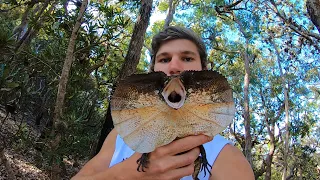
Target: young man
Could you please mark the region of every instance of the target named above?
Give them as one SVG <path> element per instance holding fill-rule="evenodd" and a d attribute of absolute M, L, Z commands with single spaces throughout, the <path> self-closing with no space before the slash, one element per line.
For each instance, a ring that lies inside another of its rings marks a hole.
<path fill-rule="evenodd" d="M 198 147 L 203 144 L 206 151 L 208 162 L 212 164 L 211 177 L 207 176 L 203 179 L 226 180 L 230 179 L 245 180 L 254 179 L 253 172 L 249 164 L 239 149 L 235 147 L 228 141 L 218 134 L 212 139 L 204 135 L 190 136 L 174 141 L 167 145 L 158 148 L 149 154 L 149 163 L 144 172 L 138 172 L 136 162 L 141 156 L 141 154 L 133 152 L 123 141 L 114 128 L 106 139 L 99 153 L 84 166 L 77 175 L 73 177 L 73 180 L 90 179 L 96 180 L 103 179 L 131 179 L 129 180 L 157 179 L 161 180 L 168 179 L 192 179 L 190 175 L 194 172 L 194 162 L 199 155 L 200 151 Z M 179 74 L 186 70 L 202 70 L 206 69 L 207 57 L 205 46 L 202 40 L 192 31 L 188 29 L 179 27 L 168 27 L 153 38 L 152 44 L 153 56 L 150 71 L 161 71 L 165 73 L 169 76 Z M 202 180 L 203 176 L 200 172 L 199 178 Z"/>

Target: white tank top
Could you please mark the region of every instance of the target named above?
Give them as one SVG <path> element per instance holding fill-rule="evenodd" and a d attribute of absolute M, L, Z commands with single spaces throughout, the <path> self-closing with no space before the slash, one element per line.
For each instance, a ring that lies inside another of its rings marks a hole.
<path fill-rule="evenodd" d="M 223 147 L 227 144 L 233 144 L 220 135 L 216 135 L 213 139 L 212 141 L 208 142 L 203 145 L 205 149 L 207 158 L 209 164 L 213 165 L 217 157 L 221 151 Z M 118 135 L 117 134 L 115 149 L 113 156 L 110 163 L 109 167 L 113 166 L 118 163 L 119 163 L 128 158 L 134 154 L 134 151 L 126 145 L 122 138 Z M 209 179 L 209 175 L 208 172 L 204 178 L 204 171 L 201 171 L 197 177 L 201 180 L 205 180 Z M 193 180 L 191 176 L 187 176 L 180 179 L 183 180 Z"/>

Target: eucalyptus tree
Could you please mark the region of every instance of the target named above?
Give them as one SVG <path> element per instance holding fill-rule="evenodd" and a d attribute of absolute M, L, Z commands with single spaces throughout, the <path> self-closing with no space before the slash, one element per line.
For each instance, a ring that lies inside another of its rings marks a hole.
<path fill-rule="evenodd" d="M 250 78 L 249 111 L 251 123 L 249 129 L 252 136 L 252 143 L 253 166 L 257 179 L 264 175 L 265 180 L 281 176 L 280 172 L 286 164 L 278 157 L 283 155 L 283 146 L 285 130 L 284 121 L 284 96 L 280 79 L 280 69 L 285 72 L 285 78 L 289 89 L 290 119 L 292 127 L 288 130 L 296 129 L 296 117 L 300 117 L 301 113 L 296 105 L 307 103 L 310 99 L 310 91 L 302 84 L 307 83 L 315 83 L 317 79 L 319 66 L 316 62 L 318 58 L 318 36 L 306 14 L 306 8 L 303 2 L 279 1 L 234 1 L 230 4 L 223 1 L 180 1 L 176 8 L 172 24 L 182 25 L 192 28 L 202 36 L 208 47 L 210 66 L 226 75 L 236 94 L 237 109 L 238 109 L 234 124 L 229 129 L 242 148 L 246 149 L 245 137 L 243 133 L 244 97 L 243 91 L 244 81 L 240 78 L 245 76 L 245 66 L 242 54 L 247 52 L 249 56 Z M 277 34 L 274 40 L 277 47 L 281 47 L 280 51 L 282 69 L 278 66 L 276 53 L 270 41 L 270 32 Z M 316 124 L 312 123 L 318 117 L 316 116 L 305 123 L 305 127 L 311 128 Z M 301 139 L 301 134 L 308 134 L 313 132 L 310 130 L 304 133 L 300 131 L 291 138 Z M 162 26 L 163 21 L 155 23 L 151 30 L 155 31 Z M 315 115 L 315 108 L 303 108 L 308 112 Z M 239 18 L 238 24 L 235 20 L 234 16 Z M 288 164 L 292 167 L 290 158 Z M 169 8 L 168 4 L 163 12 Z M 240 24 L 243 29 L 241 34 Z"/>
<path fill-rule="evenodd" d="M 269 57 L 273 56 L 275 58 L 282 61 L 277 63 L 283 67 L 278 70 L 278 73 L 282 71 L 286 73 L 282 77 L 286 79 L 284 82 L 288 84 L 282 88 L 288 89 L 288 101 L 286 107 L 291 106 L 290 109 L 291 113 L 288 112 L 289 108 L 287 108 L 287 116 L 291 115 L 290 122 L 288 117 L 285 130 L 279 126 L 280 134 L 284 131 L 286 135 L 285 141 L 280 135 L 281 142 L 285 142 L 283 151 L 284 161 L 281 165 L 283 168 L 282 180 L 287 178 L 287 165 L 290 165 L 292 170 L 295 166 L 290 164 L 286 157 L 290 154 L 290 143 L 294 139 L 300 139 L 301 135 L 302 134 L 311 132 L 309 131 L 292 134 L 293 127 L 289 128 L 289 124 L 293 125 L 296 123 L 295 119 L 301 116 L 301 112 L 297 111 L 297 105 L 307 103 L 303 98 L 311 95 L 303 84 L 310 83 L 317 81 L 319 65 L 318 66 L 315 59 L 319 58 L 317 51 L 319 51 L 319 35 L 313 30 L 314 28 L 312 24 L 306 15 L 306 8 L 304 3 L 300 1 L 290 2 L 292 1 L 283 1 L 279 2 L 273 1 L 255 1 L 255 6 L 260 12 L 263 20 L 261 25 L 262 31 L 261 33 L 263 46 L 270 51 Z M 306 109 L 312 114 L 316 113 L 312 107 L 311 109 Z M 280 100 L 284 98 L 284 96 L 279 96 Z M 308 127 L 315 125 L 311 123 Z M 310 78 L 310 73 L 314 75 Z M 289 137 L 289 133 L 291 133 L 292 137 Z M 281 122 L 280 118 L 278 121 Z"/>
<path fill-rule="evenodd" d="M 187 20 L 191 25 L 193 27 L 204 34 L 204 38 L 207 42 L 210 53 L 209 59 L 212 67 L 221 71 L 227 75 L 231 72 L 222 70 L 225 69 L 225 70 L 231 66 L 224 66 L 225 63 L 230 63 L 233 61 L 240 61 L 239 64 L 244 69 L 236 69 L 243 72 L 238 72 L 239 74 L 243 74 L 244 79 L 243 84 L 243 98 L 240 99 L 242 103 L 240 105 L 244 121 L 245 132 L 243 148 L 248 161 L 252 164 L 251 152 L 252 144 L 249 101 L 250 67 L 250 63 L 255 59 L 254 49 L 252 45 L 254 38 L 254 34 L 257 33 L 257 29 L 259 20 L 255 14 L 251 14 L 248 6 L 247 8 L 247 3 L 240 1 L 236 1 L 232 3 L 226 4 L 222 1 L 208 2 L 194 1 L 188 5 L 195 7 L 194 14 L 197 16 Z M 237 33 L 241 40 L 238 42 L 233 41 L 232 36 L 230 39 L 231 33 Z M 251 26 L 249 22 L 254 22 Z M 233 43 L 233 47 L 227 45 L 231 45 Z M 219 63 L 223 60 L 222 64 Z M 237 139 L 241 139 L 238 136 Z M 240 85 L 237 89 L 239 89 Z"/>
<path fill-rule="evenodd" d="M 74 51 L 78 32 L 83 20 L 83 17 L 86 10 L 88 4 L 88 0 L 84 0 L 81 4 L 81 6 L 79 10 L 79 13 L 74 26 L 72 29 L 72 31 L 69 42 L 64 63 L 61 74 L 58 86 L 58 89 L 56 102 L 53 119 L 53 123 L 52 136 L 55 136 L 54 139 L 50 145 L 52 153 L 53 152 L 55 152 L 57 148 L 58 148 L 64 133 L 63 131 L 67 129 L 66 127 L 67 125 L 61 119 L 63 112 L 64 101 L 66 93 L 66 88 L 69 77 L 69 73 L 71 68 L 71 66 L 74 60 Z M 61 171 L 59 166 L 60 165 L 55 162 L 57 161 L 53 161 L 52 173 L 51 174 L 51 179 L 60 179 L 60 177 L 56 175 Z"/>
<path fill-rule="evenodd" d="M 318 176 L 315 164 L 319 163 L 319 123 L 315 122 L 319 119 L 319 98 L 317 84 L 320 80 L 319 65 L 319 33 L 309 5 L 314 1 L 264 1 L 254 0 L 250 1 L 198 0 L 176 0 L 164 1 L 155 1 L 153 8 L 167 14 L 166 18 L 153 24 L 144 41 L 145 49 L 149 46 L 151 36 L 167 25 L 181 25 L 191 28 L 203 37 L 207 46 L 209 62 L 209 68 L 217 70 L 226 75 L 235 93 L 237 113 L 234 122 L 228 130 L 237 143 L 247 154 L 252 155 L 252 164 L 257 179 L 280 179 L 284 171 L 290 179 L 290 177 L 311 179 Z M 43 137 L 50 135 L 55 97 L 68 45 L 81 3 L 77 1 L 66 1 L 9 1 L 0 5 L 0 95 L 1 103 L 14 102 L 17 106 L 17 111 L 26 113 L 26 122 L 39 126 Z M 46 151 L 54 137 L 46 139 L 38 139 L 37 148 L 42 150 L 43 160 L 47 162 L 48 157 L 62 163 L 61 157 L 72 156 L 75 160 L 86 158 L 95 147 L 95 140 L 105 118 L 109 95 L 119 73 L 125 74 L 122 69 L 132 50 L 129 46 L 141 5 L 140 1 L 102 1 L 92 0 L 85 13 L 75 42 L 73 54 L 74 58 L 70 71 L 62 120 L 67 125 L 59 146 L 53 157 Z M 136 61 L 140 59 L 137 71 L 144 72 L 147 64 L 145 54 L 137 51 L 134 56 L 135 62 L 129 69 L 136 70 Z M 289 126 L 285 126 L 284 88 L 288 90 Z M 282 71 L 286 86 L 282 85 L 280 71 Z M 285 141 L 286 132 L 290 133 L 289 140 Z M 287 163 L 282 157 L 288 154 Z M 284 142 L 289 142 L 286 152 Z M 244 94 L 245 84 L 249 93 Z M 281 69 L 276 60 L 280 60 Z M 319 11 L 313 11 L 314 16 Z M 249 78 L 245 80 L 246 73 Z M 107 133 L 108 129 L 101 131 Z"/>
<path fill-rule="evenodd" d="M 137 66 L 140 60 L 141 55 L 141 51 L 144 44 L 144 38 L 149 22 L 151 14 L 152 5 L 153 1 L 151 0 L 146 0 L 141 2 L 140 9 L 137 17 L 128 48 L 124 63 L 123 62 L 121 70 L 119 73 L 113 87 L 115 87 L 117 83 L 117 81 L 133 74 L 137 71 Z M 110 105 L 109 105 L 104 125 L 103 126 L 97 148 L 96 153 L 100 150 L 106 137 L 110 131 L 113 127 Z"/>
<path fill-rule="evenodd" d="M 320 12 L 319 7 L 320 9 L 320 4 L 319 0 L 307 0 L 306 3 L 307 11 L 311 20 L 316 27 L 319 33 L 320 33 Z"/>

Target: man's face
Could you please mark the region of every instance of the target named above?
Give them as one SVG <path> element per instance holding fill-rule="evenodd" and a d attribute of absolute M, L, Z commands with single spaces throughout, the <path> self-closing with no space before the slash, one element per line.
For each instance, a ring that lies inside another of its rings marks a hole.
<path fill-rule="evenodd" d="M 184 71 L 188 70 L 192 70 L 201 71 L 202 69 L 200 57 L 197 47 L 192 41 L 184 39 L 177 39 L 175 40 L 171 40 L 163 43 L 159 49 L 156 55 L 155 60 L 154 71 L 161 71 L 168 75 L 166 76 L 177 75 Z"/>

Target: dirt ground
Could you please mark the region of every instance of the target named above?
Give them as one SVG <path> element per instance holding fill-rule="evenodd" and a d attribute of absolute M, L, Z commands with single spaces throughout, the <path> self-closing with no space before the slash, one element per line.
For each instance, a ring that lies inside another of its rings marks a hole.
<path fill-rule="evenodd" d="M 40 153 L 32 147 L 28 147 L 20 146 L 17 149 L 17 144 L 15 144 L 15 147 L 12 147 L 12 143 L 10 143 L 10 138 L 18 131 L 20 122 L 16 120 L 20 118 L 15 114 L 13 119 L 11 115 L 3 122 L 6 115 L 4 110 L 0 108 L 0 143 L 0 180 L 9 180 L 13 179 L 22 180 L 48 180 L 50 176 L 48 172 L 48 168 L 51 168 L 46 164 L 41 163 L 41 153 Z M 63 179 L 69 179 L 76 173 L 77 173 L 82 166 L 86 161 L 79 162 L 80 165 L 74 166 L 74 161 L 71 159 L 63 159 L 66 166 L 66 175 Z M 29 138 L 30 138 L 36 141 L 39 135 L 36 131 L 30 133 Z M 3 151 L 1 151 L 4 146 L 3 142 L 7 142 Z M 31 127 L 26 127 L 29 125 L 25 125 L 25 128 L 32 129 Z"/>

